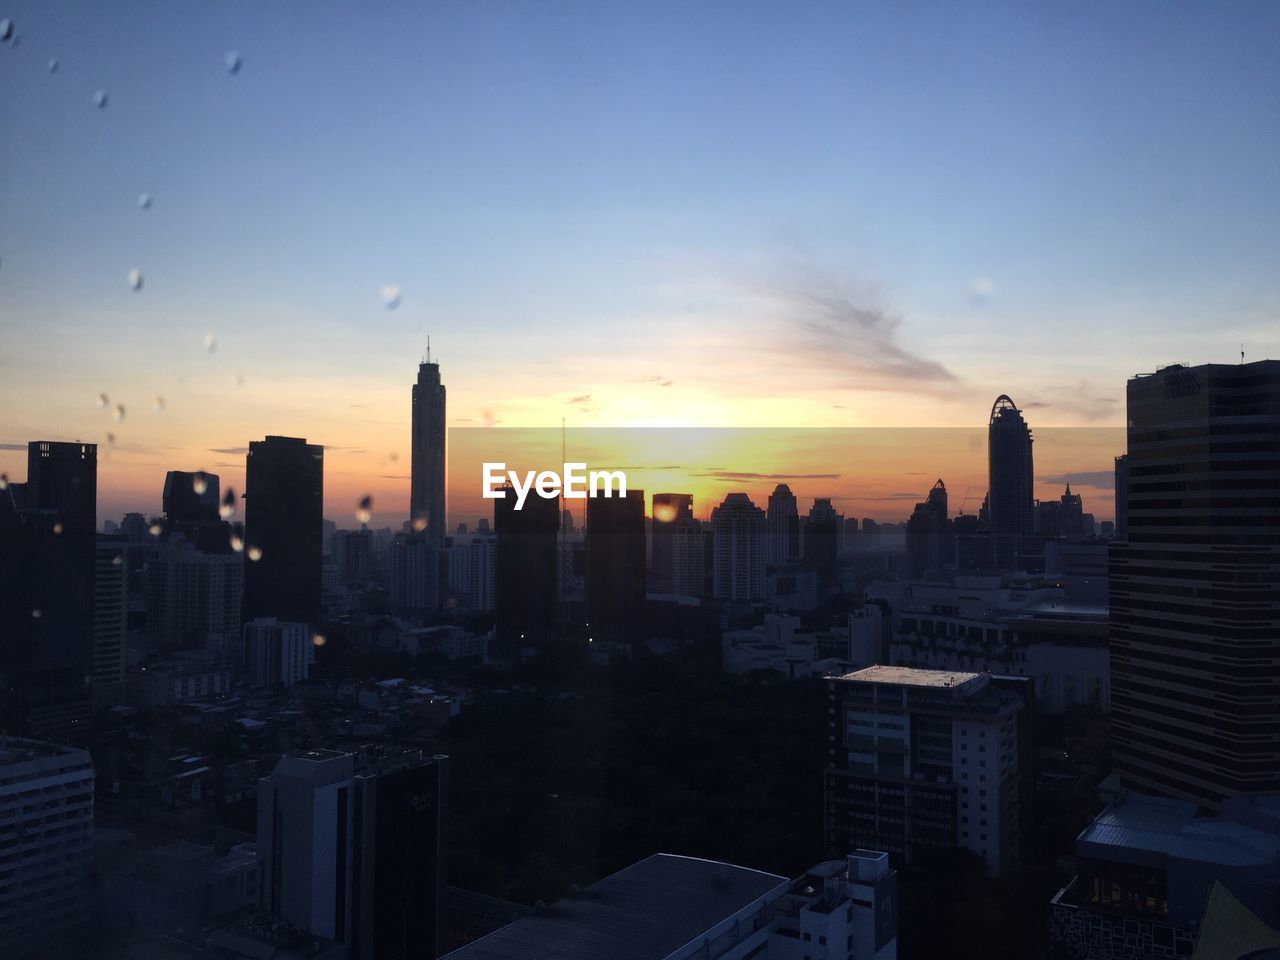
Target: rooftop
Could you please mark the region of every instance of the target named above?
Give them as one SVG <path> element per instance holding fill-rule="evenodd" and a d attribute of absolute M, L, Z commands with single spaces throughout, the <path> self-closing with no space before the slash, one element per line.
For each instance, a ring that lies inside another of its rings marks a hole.
<path fill-rule="evenodd" d="M 579 893 L 446 955 L 449 960 L 575 960 L 598 957 L 619 960 L 663 960 L 771 892 L 784 893 L 790 884 L 786 878 L 730 864 L 667 854 L 655 854 L 602 880 Z"/>
<path fill-rule="evenodd" d="M 982 674 L 977 673 L 915 668 L 900 666 L 874 665 L 841 676 L 840 679 L 853 681 L 940 688 L 956 688 L 980 679 Z"/>
<path fill-rule="evenodd" d="M 1224 816 L 1196 816 L 1196 806 L 1186 801 L 1133 794 L 1122 794 L 1079 834 L 1077 845 L 1080 853 L 1093 853 L 1112 858 L 1124 851 L 1158 854 L 1177 859 L 1229 866 L 1267 865 L 1280 858 L 1280 836 Z"/>

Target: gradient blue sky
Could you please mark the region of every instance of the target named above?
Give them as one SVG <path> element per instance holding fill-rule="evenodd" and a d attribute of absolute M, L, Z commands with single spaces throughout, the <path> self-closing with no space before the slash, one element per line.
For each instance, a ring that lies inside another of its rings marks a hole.
<path fill-rule="evenodd" d="M 104 511 L 157 508 L 164 468 L 212 469 L 235 481 L 247 440 L 284 432 L 328 444 L 327 487 L 338 498 L 368 487 L 390 513 L 407 501 L 408 393 L 428 332 L 444 366 L 453 424 L 756 425 L 983 424 L 993 396 L 1008 391 L 1037 425 L 1122 424 L 1124 378 L 1170 361 L 1222 361 L 1280 355 L 1280 6 L 1273 3 L 493 3 L 77 2 L 0 0 L 20 42 L 0 46 L 0 445 L 53 436 L 117 442 L 102 472 Z M 128 406 L 123 424 L 95 407 L 100 390 Z M 386 311 L 378 294 L 386 283 L 402 287 L 403 305 Z M 22 476 L 21 452 L 0 448 L 0 469 Z M 233 77 L 222 60 L 234 48 L 244 64 Z M 125 278 L 136 267 L 146 280 L 135 294 Z"/>

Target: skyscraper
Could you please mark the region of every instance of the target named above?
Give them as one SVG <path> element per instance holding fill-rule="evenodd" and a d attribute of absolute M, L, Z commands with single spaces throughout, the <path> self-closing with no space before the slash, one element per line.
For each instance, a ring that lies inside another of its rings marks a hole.
<path fill-rule="evenodd" d="M 0 635 L 5 641 L 0 661 L 0 720 L 10 729 L 40 737 L 69 740 L 90 716 L 87 682 L 91 669 L 94 623 L 94 579 L 96 547 L 96 445 L 33 440 L 28 446 L 28 481 L 10 484 L 0 494 Z"/>
<path fill-rule="evenodd" d="M 127 538 L 121 535 L 98 535 L 96 539 L 95 562 L 94 627 L 91 668 L 92 697 L 95 705 L 109 705 L 123 702 L 126 684 L 128 591 Z"/>
<path fill-rule="evenodd" d="M 925 501 L 917 504 L 907 523 L 907 560 L 908 576 L 914 579 L 922 577 L 926 571 L 954 564 L 954 537 L 951 531 L 951 522 L 947 516 L 948 506 L 947 491 L 943 482 L 940 478 L 931 489 Z"/>
<path fill-rule="evenodd" d="M 1178 797 L 1214 810 L 1235 794 L 1280 790 L 1280 510 L 1280 360 L 1236 365 L 1170 366 L 1128 382 L 1127 539 L 1111 543 L 1109 561 L 1113 764 L 1123 783 L 1141 791 Z"/>
<path fill-rule="evenodd" d="M 269 436 L 265 440 L 250 442 L 246 465 L 245 532 L 246 551 L 261 552 L 260 560 L 246 560 L 243 618 L 274 617 L 283 620 L 315 624 L 321 619 L 323 446 L 308 444 L 305 439 Z"/>
<path fill-rule="evenodd" d="M 988 438 L 989 472 L 988 506 L 994 565 L 998 569 L 1007 570 L 1016 568 L 1020 546 L 1033 532 L 1033 477 L 1032 434 L 1020 411 L 1007 395 L 1001 395 L 994 403 L 990 414 Z"/>
<path fill-rule="evenodd" d="M 767 563 L 777 565 L 800 557 L 800 532 L 797 500 L 787 484 L 778 484 L 768 499 L 766 516 L 767 522 L 767 533 L 765 559 Z"/>
<path fill-rule="evenodd" d="M 262 907 L 305 932 L 348 944 L 353 960 L 401 960 L 436 957 L 443 947 L 447 808 L 447 756 L 427 757 L 415 749 L 365 747 L 357 754 L 322 749 L 284 757 L 258 787 L 258 850 L 263 863 Z"/>
<path fill-rule="evenodd" d="M 1127 454 L 1115 457 L 1114 466 L 1115 528 L 1115 538 L 1122 540 L 1127 538 L 1128 530 L 1128 505 L 1127 501 L 1129 480 L 1128 461 Z"/>
<path fill-rule="evenodd" d="M 591 497 L 586 502 L 586 554 L 587 620 L 592 636 L 616 639 L 637 639 L 642 628 L 646 587 L 645 580 L 645 499 L 643 490 L 628 490 L 625 496 Z"/>
<path fill-rule="evenodd" d="M 713 532 L 713 594 L 716 600 L 743 603 L 760 603 L 765 599 L 764 551 L 765 547 L 765 512 L 756 507 L 746 493 L 730 493 L 712 512 L 710 521 Z"/>
<path fill-rule="evenodd" d="M 515 497 L 508 486 L 506 496 L 494 500 L 494 528 L 496 536 L 494 571 L 495 638 L 502 655 L 514 654 L 522 646 L 536 646 L 553 638 L 556 633 L 558 610 L 558 532 L 561 513 L 559 500 L 534 496 L 527 499 L 522 510 L 515 510 Z"/>
<path fill-rule="evenodd" d="M 672 593 L 674 589 L 675 571 L 675 543 L 677 529 L 694 523 L 692 507 L 693 497 L 689 494 L 658 493 L 652 496 L 652 545 L 651 576 L 652 592 L 662 594 Z"/>
<path fill-rule="evenodd" d="M 417 380 L 412 389 L 412 443 L 410 517 L 415 532 L 425 532 L 431 542 L 439 546 L 445 537 L 446 390 L 441 381 L 439 364 L 430 362 L 429 358 L 420 364 Z"/>
<path fill-rule="evenodd" d="M 843 520 L 835 510 L 829 498 L 816 498 L 803 524 L 803 552 L 805 565 L 817 572 L 820 593 L 830 594 L 837 586 L 838 574 L 838 554 L 839 532 Z"/>

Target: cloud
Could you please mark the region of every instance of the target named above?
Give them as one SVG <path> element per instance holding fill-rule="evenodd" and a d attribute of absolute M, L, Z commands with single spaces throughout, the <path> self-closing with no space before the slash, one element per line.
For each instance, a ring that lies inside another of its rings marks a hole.
<path fill-rule="evenodd" d="M 702 473 L 695 473 L 691 476 L 711 478 L 726 481 L 739 481 L 743 482 L 762 481 L 819 480 L 833 480 L 841 478 L 841 474 L 771 474 L 733 471 L 717 469 Z"/>
<path fill-rule="evenodd" d="M 634 382 L 645 383 L 653 383 L 661 387 L 669 387 L 673 385 L 674 381 L 658 375 L 648 377 L 640 378 Z"/>
<path fill-rule="evenodd" d="M 800 334 L 782 337 L 781 342 L 792 357 L 812 369 L 824 369 L 850 378 L 849 388 L 877 391 L 941 392 L 960 381 L 957 375 L 941 363 L 918 354 L 899 342 L 903 319 L 876 307 L 857 304 L 828 283 L 818 282 L 803 287 L 775 288 L 763 291 L 765 296 L 773 302 L 782 320 Z"/>
<path fill-rule="evenodd" d="M 1054 475 L 1040 477 L 1039 480 L 1044 483 L 1064 485 L 1068 483 L 1084 487 L 1092 487 L 1110 489 L 1114 488 L 1114 469 L 1110 470 L 1095 470 L 1077 471 Z"/>
<path fill-rule="evenodd" d="M 248 451 L 248 447 L 229 447 L 227 448 L 209 448 L 210 452 L 226 455 L 247 455 Z"/>
<path fill-rule="evenodd" d="M 584 395 L 576 396 L 565 402 L 570 405 L 580 405 L 590 403 L 592 397 L 589 393 Z"/>
<path fill-rule="evenodd" d="M 996 289 L 994 282 L 988 277 L 980 275 L 972 278 L 969 284 L 969 293 L 972 299 L 980 303 L 985 302 L 995 295 Z"/>
<path fill-rule="evenodd" d="M 1119 398 L 1093 395 L 1087 383 L 1082 382 L 1076 385 L 1055 385 L 1044 388 L 1040 394 L 1035 394 L 1018 405 L 1022 410 L 1037 410 L 1050 409 L 1063 412 L 1090 422 L 1113 419 L 1119 414 Z"/>
<path fill-rule="evenodd" d="M 23 443 L 0 443 L 0 450 L 13 451 L 25 451 L 28 449 L 27 444 Z"/>

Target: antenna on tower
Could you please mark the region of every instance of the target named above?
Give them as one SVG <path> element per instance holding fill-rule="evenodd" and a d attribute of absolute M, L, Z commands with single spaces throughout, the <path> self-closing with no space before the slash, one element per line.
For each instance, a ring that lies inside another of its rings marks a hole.
<path fill-rule="evenodd" d="M 430 349 L 430 336 L 428 333 L 427 340 L 427 362 L 430 363 L 431 354 Z"/>
<path fill-rule="evenodd" d="M 1241 344 L 1241 349 L 1240 353 L 1241 359 L 1242 366 L 1245 362 L 1245 353 L 1243 344 Z"/>

